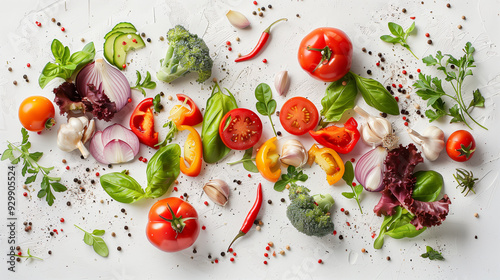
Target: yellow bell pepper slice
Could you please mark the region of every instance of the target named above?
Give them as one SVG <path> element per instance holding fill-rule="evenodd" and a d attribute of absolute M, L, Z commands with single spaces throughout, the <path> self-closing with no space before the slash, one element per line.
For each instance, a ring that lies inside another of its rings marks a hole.
<path fill-rule="evenodd" d="M 182 173 L 186 175 L 191 177 L 195 177 L 199 175 L 201 171 L 202 163 L 202 144 L 201 139 L 199 134 L 193 127 L 185 125 L 181 125 L 177 127 L 179 131 L 187 130 L 191 133 L 188 136 L 184 145 L 184 157 L 180 157 L 180 169 Z M 186 165 L 186 161 L 189 165 L 189 167 Z"/>
<path fill-rule="evenodd" d="M 326 172 L 327 176 L 327 182 L 332 185 L 339 181 L 342 177 L 345 171 L 345 167 L 342 160 L 336 151 L 330 148 L 319 148 L 315 143 L 308 152 L 308 164 L 311 165 L 315 162 Z"/>
<path fill-rule="evenodd" d="M 276 144 L 276 137 L 273 137 L 265 142 L 260 148 L 256 156 L 256 165 L 261 175 L 266 179 L 271 182 L 276 182 L 280 179 L 281 171 L 279 157 Z"/>

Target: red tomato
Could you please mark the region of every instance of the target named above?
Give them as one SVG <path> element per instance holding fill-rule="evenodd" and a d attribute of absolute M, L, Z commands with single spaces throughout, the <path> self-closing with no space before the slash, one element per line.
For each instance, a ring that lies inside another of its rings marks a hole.
<path fill-rule="evenodd" d="M 313 77 L 320 80 L 327 82 L 337 81 L 349 72 L 351 66 L 353 50 L 352 44 L 348 36 L 342 31 L 338 29 L 329 27 L 322 27 L 314 30 L 304 37 L 300 45 L 298 53 L 298 57 L 301 67 Z"/>
<path fill-rule="evenodd" d="M 25 99 L 21 104 L 19 108 L 19 119 L 24 128 L 30 131 L 42 131 L 43 129 L 52 127 L 55 123 L 54 117 L 55 115 L 55 110 L 52 102 L 48 99 L 42 96 L 32 96 Z"/>
<path fill-rule="evenodd" d="M 288 100 L 283 106 L 280 112 L 280 121 L 284 129 L 288 132 L 294 135 L 302 135 L 313 129 L 317 126 L 319 120 L 319 116 L 318 111 L 316 107 L 312 102 L 307 99 L 303 97 L 295 97 Z"/>
<path fill-rule="evenodd" d="M 447 140 L 446 149 L 447 153 L 451 159 L 459 162 L 463 162 L 469 160 L 473 155 L 476 149 L 475 141 L 471 133 L 467 131 L 463 130 L 458 130 L 451 134 Z"/>
<path fill-rule="evenodd" d="M 146 228 L 147 237 L 151 243 L 159 249 L 168 252 L 176 252 L 190 247 L 196 240 L 199 234 L 200 230 L 197 211 L 188 202 L 176 197 L 170 197 L 156 202 L 151 208 L 149 212 L 149 221 Z"/>
<path fill-rule="evenodd" d="M 253 111 L 243 108 L 238 108 L 230 111 L 225 115 L 220 124 L 219 131 L 220 136 L 224 144 L 231 149 L 236 150 L 245 150 L 252 147 L 260 140 L 262 133 L 262 123 L 259 117 Z"/>

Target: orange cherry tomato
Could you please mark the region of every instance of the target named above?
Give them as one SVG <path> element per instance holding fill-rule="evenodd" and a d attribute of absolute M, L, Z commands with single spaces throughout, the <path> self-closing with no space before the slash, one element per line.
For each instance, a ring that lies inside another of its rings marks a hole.
<path fill-rule="evenodd" d="M 21 104 L 19 108 L 19 119 L 24 128 L 30 131 L 34 131 L 36 132 L 41 131 L 46 128 L 51 128 L 55 123 L 54 117 L 55 115 L 55 110 L 52 102 L 48 99 L 42 96 L 32 96 L 25 99 Z"/>

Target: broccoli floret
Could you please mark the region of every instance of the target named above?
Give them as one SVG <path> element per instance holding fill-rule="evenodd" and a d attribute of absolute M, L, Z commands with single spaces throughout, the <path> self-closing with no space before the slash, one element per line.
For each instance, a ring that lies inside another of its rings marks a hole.
<path fill-rule="evenodd" d="M 309 189 L 295 184 L 291 184 L 289 196 L 291 203 L 287 208 L 287 216 L 294 227 L 299 231 L 310 236 L 312 235 L 320 237 L 332 233 L 335 228 L 330 215 L 329 210 L 334 203 L 333 199 L 330 194 L 322 195 L 316 195 L 312 197 L 309 194 Z"/>
<path fill-rule="evenodd" d="M 190 72 L 198 72 L 198 77 L 197 81 L 200 83 L 210 78 L 213 62 L 209 55 L 209 50 L 203 39 L 200 38 L 196 35 L 190 33 L 183 27 L 178 25 L 168 31 L 167 38 L 169 42 L 169 46 L 165 58 L 160 60 L 161 68 L 157 73 L 157 79 L 167 82 L 171 82 L 180 77 Z"/>

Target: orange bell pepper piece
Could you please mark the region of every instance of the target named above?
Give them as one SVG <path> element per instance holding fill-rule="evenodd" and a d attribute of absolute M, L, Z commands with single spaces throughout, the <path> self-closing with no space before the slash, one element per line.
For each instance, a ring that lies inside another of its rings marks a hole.
<path fill-rule="evenodd" d="M 201 171 L 202 163 L 202 144 L 201 139 L 199 134 L 193 127 L 185 125 L 181 125 L 177 127 L 179 131 L 187 130 L 191 132 L 188 136 L 184 145 L 184 157 L 180 157 L 180 171 L 184 174 L 191 177 L 195 177 L 199 175 Z M 185 163 L 189 164 L 189 168 Z"/>
<path fill-rule="evenodd" d="M 330 148 L 319 148 L 315 143 L 308 152 L 308 164 L 311 165 L 315 162 L 326 172 L 327 176 L 327 181 L 330 185 L 334 184 L 340 180 L 345 172 L 345 168 L 344 164 L 342 160 L 336 151 Z"/>
<path fill-rule="evenodd" d="M 276 144 L 276 137 L 273 137 L 265 142 L 260 148 L 256 156 L 256 165 L 261 175 L 266 179 L 271 182 L 276 182 L 280 179 L 281 171 L 279 157 Z"/>

